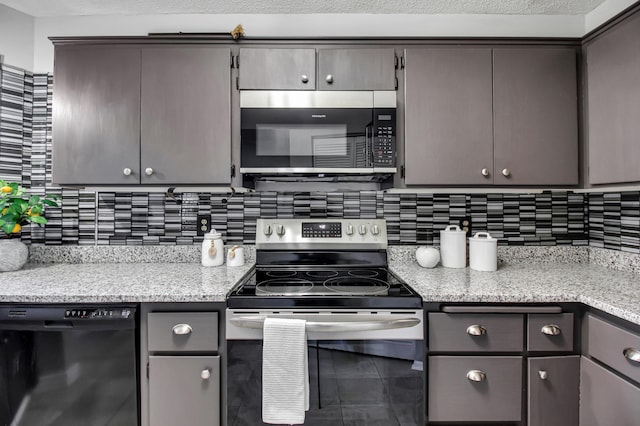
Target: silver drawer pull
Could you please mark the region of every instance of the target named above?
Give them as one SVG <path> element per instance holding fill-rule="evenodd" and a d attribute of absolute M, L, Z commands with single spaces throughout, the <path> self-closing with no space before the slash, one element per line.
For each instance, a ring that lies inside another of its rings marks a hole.
<path fill-rule="evenodd" d="M 200 375 L 203 380 L 208 380 L 211 376 L 211 370 L 207 368 L 203 370 L 202 370 Z"/>
<path fill-rule="evenodd" d="M 538 374 L 541 380 L 546 380 L 548 377 L 548 372 L 544 370 L 540 370 L 539 369 Z"/>
<path fill-rule="evenodd" d="M 549 324 L 542 327 L 541 330 L 542 333 L 549 336 L 557 336 L 561 334 L 561 330 L 559 326 L 553 324 Z"/>
<path fill-rule="evenodd" d="M 476 325 L 471 325 L 466 329 L 466 333 L 469 335 L 474 336 L 480 336 L 485 335 L 487 331 L 486 328 L 481 325 L 480 325 L 474 324 Z"/>
<path fill-rule="evenodd" d="M 172 330 L 175 335 L 189 335 L 193 331 L 191 326 L 188 324 L 175 324 L 177 325 L 173 326 Z"/>
<path fill-rule="evenodd" d="M 486 379 L 486 375 L 483 371 L 479 370 L 471 370 L 467 372 L 466 376 L 468 380 L 475 382 L 481 382 L 485 380 Z"/>
<path fill-rule="evenodd" d="M 625 357 L 626 358 L 631 361 L 638 363 L 640 363 L 640 350 L 630 347 L 624 349 L 623 353 Z"/>

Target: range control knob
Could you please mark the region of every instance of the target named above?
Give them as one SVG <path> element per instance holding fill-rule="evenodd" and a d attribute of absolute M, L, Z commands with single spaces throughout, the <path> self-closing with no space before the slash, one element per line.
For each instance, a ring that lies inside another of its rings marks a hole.
<path fill-rule="evenodd" d="M 367 229 L 366 225 L 360 225 L 358 231 L 360 235 L 365 235 L 367 233 Z"/>
<path fill-rule="evenodd" d="M 354 234 L 354 230 L 353 225 L 349 224 L 346 227 L 346 231 L 345 231 L 348 236 L 350 236 Z"/>
<path fill-rule="evenodd" d="M 376 235 L 376 236 L 380 234 L 380 229 L 378 225 L 374 225 L 371 227 L 371 231 L 372 235 Z"/>
<path fill-rule="evenodd" d="M 285 233 L 285 228 L 283 225 L 279 224 L 277 225 L 276 226 L 276 232 L 278 236 L 282 237 Z"/>
<path fill-rule="evenodd" d="M 264 234 L 264 235 L 268 236 L 272 235 L 273 231 L 272 230 L 271 225 L 266 225 L 263 230 Z"/>

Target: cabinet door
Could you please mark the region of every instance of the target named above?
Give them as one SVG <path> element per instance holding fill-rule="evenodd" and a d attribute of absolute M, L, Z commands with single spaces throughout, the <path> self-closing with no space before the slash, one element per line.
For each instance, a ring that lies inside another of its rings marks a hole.
<path fill-rule="evenodd" d="M 174 426 L 178 425 L 201 426 L 214 426 L 220 424 L 220 356 L 149 356 L 149 410 L 150 426 Z"/>
<path fill-rule="evenodd" d="M 360 49 L 318 49 L 318 90 L 396 90 L 395 75 L 395 54 L 393 48 L 364 48 Z"/>
<path fill-rule="evenodd" d="M 240 90 L 315 90 L 316 72 L 315 49 L 311 48 L 296 49 L 292 48 L 241 48 L 239 54 L 239 76 L 238 85 Z"/>
<path fill-rule="evenodd" d="M 53 181 L 58 184 L 139 184 L 140 114 L 140 49 L 126 46 L 57 46 L 55 50 L 53 118 Z M 124 173 L 125 169 L 130 169 L 131 173 Z"/>
<path fill-rule="evenodd" d="M 413 48 L 405 50 L 405 153 L 406 183 L 418 185 L 441 185 L 492 184 L 493 164 L 492 91 L 491 49 L 481 48 L 435 48 Z"/>
<path fill-rule="evenodd" d="M 580 426 L 637 426 L 640 418 L 640 388 L 623 379 L 590 360 L 582 356 L 581 361 L 580 394 Z"/>
<path fill-rule="evenodd" d="M 521 48 L 496 48 L 493 53 L 494 77 L 494 185 L 572 185 L 578 183 L 578 113 L 576 52 L 573 48 L 551 47 L 525 47 Z"/>
<path fill-rule="evenodd" d="M 636 15 L 589 43 L 585 49 L 587 68 L 587 109 L 589 182 L 593 184 L 628 182 L 640 181 L 640 144 L 637 139 L 640 132 L 640 87 L 638 80 L 640 69 L 640 13 Z"/>
<path fill-rule="evenodd" d="M 230 182 L 231 148 L 230 86 L 230 50 L 226 48 L 180 46 L 176 47 L 150 47 L 142 49 L 141 154 L 141 182 L 148 184 L 205 184 L 226 183 Z"/>
<path fill-rule="evenodd" d="M 529 409 L 528 416 L 528 426 L 578 426 L 579 414 L 580 356 L 566 356 L 562 357 L 528 358 L 528 405 Z"/>

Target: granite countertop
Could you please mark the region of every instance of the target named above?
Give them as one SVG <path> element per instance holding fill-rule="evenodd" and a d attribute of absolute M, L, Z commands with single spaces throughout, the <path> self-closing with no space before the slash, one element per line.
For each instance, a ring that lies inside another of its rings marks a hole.
<path fill-rule="evenodd" d="M 50 257 L 51 249 L 34 250 L 33 258 L 39 262 L 30 263 L 21 271 L 0 273 L 0 303 L 107 303 L 130 302 L 223 302 L 228 292 L 253 266 L 255 252 L 249 247 L 245 248 L 246 265 L 238 267 L 203 267 L 193 261 L 198 253 L 192 248 L 178 249 L 174 248 L 151 248 L 147 254 L 140 250 L 122 251 L 113 248 L 92 250 L 73 249 L 83 254 L 60 250 Z M 568 248 L 511 250 L 500 252 L 501 265 L 497 272 L 481 272 L 468 269 L 421 268 L 414 259 L 415 246 L 390 249 L 389 264 L 392 270 L 416 290 L 426 302 L 540 303 L 579 302 L 640 325 L 640 275 L 636 272 L 620 271 L 599 265 L 607 264 L 607 259 L 595 261 L 587 248 Z M 63 260 L 70 263 L 52 263 L 51 259 Z"/>

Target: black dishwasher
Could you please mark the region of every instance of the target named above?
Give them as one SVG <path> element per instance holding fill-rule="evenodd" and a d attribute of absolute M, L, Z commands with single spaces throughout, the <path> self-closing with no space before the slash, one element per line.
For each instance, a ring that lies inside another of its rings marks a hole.
<path fill-rule="evenodd" d="M 138 401 L 136 318 L 136 306 L 34 306 L 0 305 L 0 425 L 5 426 L 63 426 L 115 426 L 139 424 Z"/>

